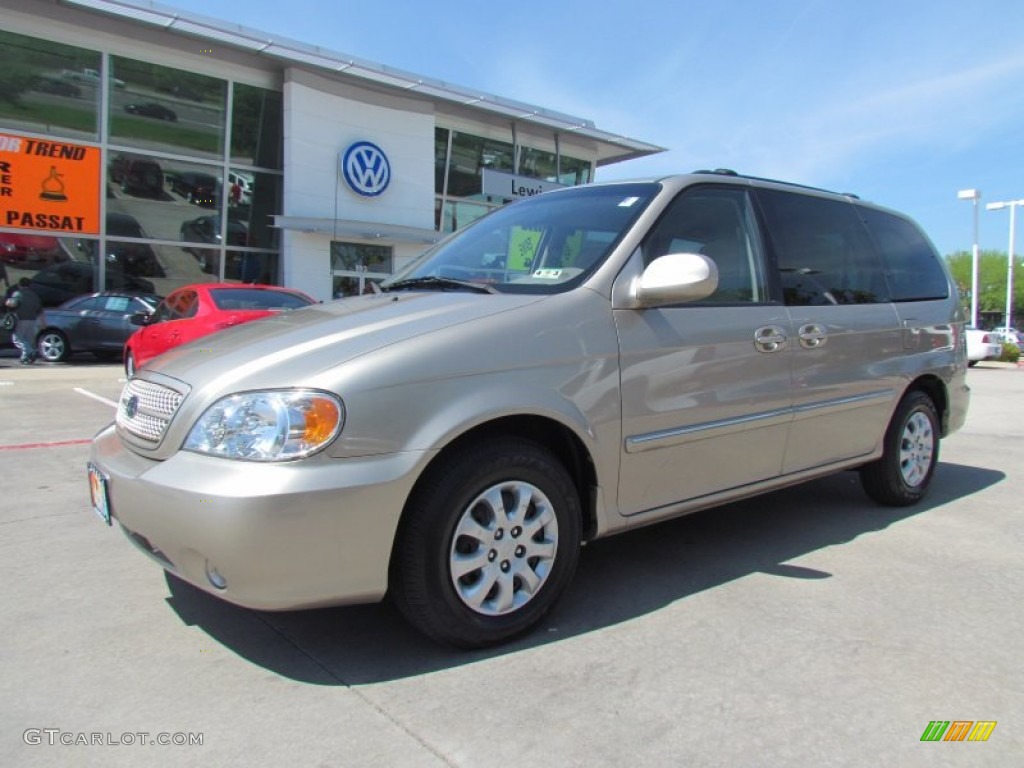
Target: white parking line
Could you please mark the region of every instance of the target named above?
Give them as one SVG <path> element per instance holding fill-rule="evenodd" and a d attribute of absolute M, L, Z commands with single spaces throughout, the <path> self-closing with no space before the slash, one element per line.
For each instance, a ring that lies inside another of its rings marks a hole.
<path fill-rule="evenodd" d="M 96 400 L 116 409 L 118 405 L 117 403 L 106 398 L 90 392 L 84 389 L 75 386 L 74 391 L 78 392 L 78 393 Z"/>

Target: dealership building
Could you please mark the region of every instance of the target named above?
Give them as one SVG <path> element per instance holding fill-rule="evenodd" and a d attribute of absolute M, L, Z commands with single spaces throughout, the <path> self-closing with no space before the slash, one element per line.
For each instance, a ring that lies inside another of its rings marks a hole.
<path fill-rule="evenodd" d="M 11 280 L 29 274 L 48 303 L 102 286 L 166 294 L 182 283 L 218 280 L 276 283 L 300 289 L 321 300 L 365 291 L 369 281 L 384 279 L 446 233 L 464 226 L 496 206 L 552 188 L 591 182 L 598 167 L 660 152 L 663 148 L 598 129 L 591 121 L 492 95 L 162 5 L 114 0 L 0 0 L 0 254 Z"/>

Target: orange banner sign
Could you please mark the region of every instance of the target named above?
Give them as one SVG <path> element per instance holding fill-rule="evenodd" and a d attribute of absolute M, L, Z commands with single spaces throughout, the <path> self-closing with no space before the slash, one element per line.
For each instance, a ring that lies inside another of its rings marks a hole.
<path fill-rule="evenodd" d="M 100 190 L 101 152 L 98 148 L 63 142 L 0 133 L 0 226 L 81 234 L 98 234 L 100 230 Z"/>

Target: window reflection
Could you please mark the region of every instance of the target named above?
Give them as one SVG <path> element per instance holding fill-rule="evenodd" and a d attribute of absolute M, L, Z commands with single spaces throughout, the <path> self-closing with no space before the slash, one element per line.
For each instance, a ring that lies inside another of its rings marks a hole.
<path fill-rule="evenodd" d="M 333 274 L 333 298 L 340 298 L 344 296 L 359 295 L 372 292 L 371 284 L 378 283 L 393 273 L 393 248 L 389 246 L 382 246 L 336 241 L 331 243 L 330 251 Z"/>
<path fill-rule="evenodd" d="M 124 85 L 110 90 L 110 136 L 119 144 L 161 151 L 188 150 L 190 154 L 219 158 L 224 152 L 226 82 L 216 78 L 118 56 L 111 56 L 113 76 Z"/>
<path fill-rule="evenodd" d="M 228 251 L 224 268 L 226 281 L 237 281 L 245 283 L 280 284 L 279 271 L 279 258 L 277 254 L 237 251 Z"/>
<path fill-rule="evenodd" d="M 101 58 L 99 53 L 0 30 L 0 115 L 7 128 L 72 138 L 96 140 L 98 136 L 99 73 Z"/>
<path fill-rule="evenodd" d="M 229 170 L 228 203 L 228 219 L 245 225 L 245 242 L 228 243 L 263 248 L 278 248 L 279 231 L 271 226 L 272 216 L 282 211 L 282 176 L 233 168 Z"/>
<path fill-rule="evenodd" d="M 514 167 L 514 149 L 511 143 L 453 131 L 452 147 L 449 167 L 448 194 L 452 196 L 465 197 L 482 194 L 482 168 L 488 168 L 501 171 L 512 172 Z"/>
<path fill-rule="evenodd" d="M 494 209 L 501 206 L 494 204 L 489 204 L 464 201 L 449 201 L 445 204 L 442 214 L 442 231 L 451 232 L 466 226 Z"/>
<path fill-rule="evenodd" d="M 566 185 L 579 185 L 589 183 L 592 178 L 592 167 L 590 162 L 583 160 L 563 155 L 560 159 L 559 164 L 559 174 L 556 181 Z"/>
<path fill-rule="evenodd" d="M 233 88 L 233 101 L 231 135 L 231 160 L 236 163 L 278 169 L 283 168 L 283 102 L 281 93 L 236 82 Z"/>
<path fill-rule="evenodd" d="M 99 106 L 103 80 L 107 77 L 110 112 L 105 118 L 110 134 L 105 181 L 106 211 L 101 237 L 57 237 L 48 233 L 0 233 L 0 257 L 10 281 L 30 277 L 49 307 L 74 296 L 106 288 L 164 295 L 187 283 L 222 280 L 279 283 L 278 231 L 270 225 L 282 206 L 282 93 L 221 79 L 111 54 L 109 70 L 104 73 L 101 53 L 0 31 L 0 121 L 9 130 L 56 135 L 64 139 L 99 140 Z M 226 104 L 229 91 L 233 96 L 229 143 Z M 101 268 L 107 278 L 98 286 Z"/>
<path fill-rule="evenodd" d="M 57 245 L 60 254 L 44 266 L 23 264 L 7 270 L 11 279 L 30 278 L 32 287 L 39 296 L 44 306 L 50 307 L 57 306 L 76 296 L 100 290 L 120 290 L 136 294 L 157 293 L 154 281 L 132 273 L 138 269 L 134 256 L 148 251 L 148 246 L 142 251 L 132 251 L 139 246 L 133 243 L 109 243 L 105 269 L 105 279 L 103 287 L 99 287 L 99 271 L 96 256 L 98 252 L 98 241 L 59 237 Z"/>

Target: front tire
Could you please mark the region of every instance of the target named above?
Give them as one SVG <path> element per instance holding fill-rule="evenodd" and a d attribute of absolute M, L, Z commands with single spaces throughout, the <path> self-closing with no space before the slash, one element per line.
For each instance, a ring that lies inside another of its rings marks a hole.
<path fill-rule="evenodd" d="M 40 358 L 48 362 L 56 363 L 65 361 L 70 353 L 70 346 L 68 340 L 64 334 L 56 330 L 44 330 L 37 338 L 37 353 Z"/>
<path fill-rule="evenodd" d="M 936 408 L 930 397 L 918 390 L 907 394 L 897 407 L 884 437 L 884 451 L 881 458 L 861 468 L 860 474 L 863 487 L 870 497 L 881 505 L 898 507 L 912 505 L 925 496 L 938 460 L 940 427 Z"/>
<path fill-rule="evenodd" d="M 530 441 L 508 437 L 467 445 L 434 469 L 409 500 L 399 531 L 391 568 L 393 601 L 413 626 L 439 642 L 463 648 L 485 647 L 509 640 L 533 627 L 552 607 L 570 582 L 578 561 L 581 533 L 581 510 L 577 490 L 565 468 L 547 449 Z"/>

